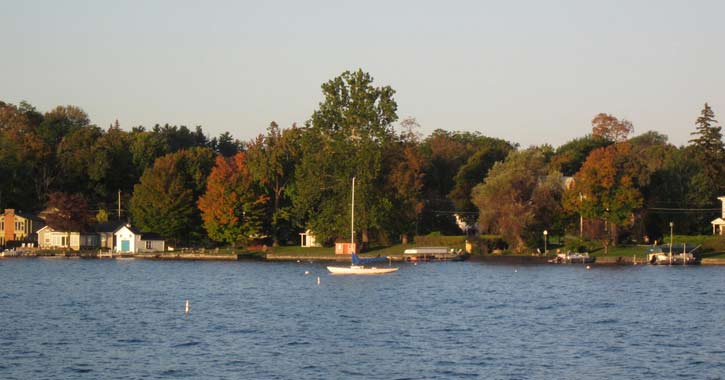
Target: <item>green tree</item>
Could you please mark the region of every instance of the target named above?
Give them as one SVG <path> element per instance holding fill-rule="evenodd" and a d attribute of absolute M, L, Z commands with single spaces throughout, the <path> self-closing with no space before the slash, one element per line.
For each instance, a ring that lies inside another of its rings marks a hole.
<path fill-rule="evenodd" d="M 229 132 L 223 132 L 218 138 L 216 137 L 209 141 L 209 146 L 216 152 L 226 157 L 230 157 L 233 156 L 242 150 L 242 143 L 239 141 L 233 138 Z"/>
<path fill-rule="evenodd" d="M 294 237 L 294 215 L 291 194 L 294 188 L 295 172 L 295 167 L 300 161 L 301 150 L 300 146 L 301 130 L 294 125 L 288 129 L 280 129 L 276 122 L 272 122 L 267 130 L 266 136 L 261 134 L 247 146 L 247 161 L 254 176 L 266 195 L 270 199 L 268 216 L 269 232 L 272 238 L 273 246 L 278 246 L 280 239 L 285 238 L 289 239 Z"/>
<path fill-rule="evenodd" d="M 39 186 L 34 186 L 38 181 L 36 175 L 51 152 L 49 148 L 36 132 L 39 122 L 38 117 L 43 118 L 33 108 L 26 103 L 21 103 L 21 107 L 17 107 L 0 101 L 0 209 L 7 207 L 27 209 L 36 209 L 47 200 L 38 192 Z"/>
<path fill-rule="evenodd" d="M 74 192 L 80 192 L 88 194 L 93 192 L 93 184 L 89 177 L 90 167 L 94 165 L 96 161 L 96 157 L 93 153 L 92 149 L 97 140 L 101 138 L 103 132 L 100 128 L 91 125 L 73 129 L 64 136 L 58 145 L 57 152 L 58 167 L 60 175 L 59 176 L 58 186 L 65 191 Z"/>
<path fill-rule="evenodd" d="M 705 103 L 704 107 L 696 121 L 696 130 L 690 134 L 696 137 L 689 141 L 691 146 L 695 147 L 694 152 L 702 164 L 703 170 L 701 174 L 703 178 L 699 180 L 703 184 L 710 185 L 707 187 L 713 188 L 715 194 L 725 190 L 725 180 L 723 176 L 725 173 L 725 149 L 723 145 L 722 137 L 721 126 L 715 126 L 715 114 L 709 105 Z"/>
<path fill-rule="evenodd" d="M 330 243 L 335 239 L 346 236 L 350 226 L 347 216 L 350 193 L 350 179 L 356 176 L 356 230 L 361 231 L 363 245 L 369 241 L 369 231 L 380 229 L 390 215 L 390 202 L 382 192 L 384 180 L 382 161 L 383 146 L 392 138 L 392 123 L 397 120 L 397 105 L 393 97 L 395 91 L 388 86 L 378 87 L 373 86 L 373 77 L 359 69 L 356 73 L 347 71 L 322 85 L 324 99 L 314 113 L 302 138 L 302 160 L 297 169 L 297 190 L 294 202 L 301 217 L 323 242 Z"/>
<path fill-rule="evenodd" d="M 133 223 L 142 230 L 148 232 L 152 231 L 160 234 L 165 238 L 176 242 L 187 243 L 199 241 L 202 236 L 200 213 L 196 206 L 199 197 L 206 187 L 206 180 L 214 164 L 214 154 L 209 148 L 194 148 L 189 150 L 184 150 L 161 157 L 141 176 L 139 184 L 135 185 L 130 207 Z"/>
<path fill-rule="evenodd" d="M 453 132 L 437 129 L 419 145 L 426 164 L 424 171 L 424 191 L 426 202 L 421 219 L 421 232 L 439 231 L 446 233 L 461 233 L 456 223 L 452 213 L 457 210 L 456 203 L 466 208 L 471 206 L 465 198 L 470 198 L 470 187 L 482 181 L 486 173 L 488 154 L 483 152 L 476 158 L 471 157 L 481 150 L 488 150 L 494 157 L 506 145 L 512 145 L 504 141 L 483 136 L 479 133 L 465 132 Z M 470 159 L 470 163 L 456 181 L 457 175 Z"/>
<path fill-rule="evenodd" d="M 384 147 L 383 158 L 383 167 L 386 174 L 385 191 L 392 205 L 389 221 L 384 230 L 390 235 L 385 238 L 400 236 L 402 243 L 407 244 L 409 236 L 418 233 L 418 222 L 424 207 L 423 188 L 425 161 L 419 148 L 418 134 L 415 129 L 417 125 L 414 119 L 408 118 L 401 123 L 403 129 L 398 137 Z"/>
<path fill-rule="evenodd" d="M 489 171 L 496 162 L 503 161 L 509 153 L 513 150 L 513 146 L 507 142 L 499 139 L 488 138 L 479 144 L 479 149 L 468 159 L 466 163 L 459 168 L 458 172 L 453 179 L 455 185 L 448 196 L 453 201 L 456 211 L 472 212 L 469 214 L 462 214 L 465 221 L 469 224 L 473 224 L 477 218 L 474 213 L 477 209 L 471 200 L 472 196 L 471 192 L 473 188 L 484 180 Z"/>
<path fill-rule="evenodd" d="M 104 204 L 113 204 L 120 189 L 123 193 L 130 193 L 138 178 L 133 164 L 131 152 L 129 148 L 132 140 L 130 134 L 122 130 L 116 121 L 95 143 L 92 148 L 92 161 L 88 168 L 88 175 L 93 184 L 93 192 L 96 198 Z"/>
<path fill-rule="evenodd" d="M 540 241 L 544 228 L 554 233 L 561 233 L 553 229 L 558 225 L 555 218 L 560 212 L 562 185 L 561 174 L 557 172 L 549 173 L 544 155 L 536 148 L 522 151 L 512 151 L 505 160 L 494 164 L 484 182 L 473 188 L 473 201 L 479 211 L 479 225 L 482 231 L 500 234 L 514 251 L 523 252 L 526 247 L 532 247 Z"/>
<path fill-rule="evenodd" d="M 592 150 L 610 145 L 612 142 L 604 138 L 590 135 L 583 137 L 574 139 L 564 144 L 557 148 L 551 162 L 551 168 L 561 171 L 564 176 L 573 176 L 579 170 Z"/>

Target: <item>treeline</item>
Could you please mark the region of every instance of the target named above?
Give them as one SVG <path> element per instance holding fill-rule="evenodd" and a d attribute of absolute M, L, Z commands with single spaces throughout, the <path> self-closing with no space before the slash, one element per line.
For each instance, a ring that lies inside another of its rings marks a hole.
<path fill-rule="evenodd" d="M 444 234 L 460 233 L 459 223 L 479 224 L 482 231 L 500 234 L 516 249 L 537 244 L 543 228 L 559 235 L 579 233 L 579 214 L 587 219 L 585 237 L 601 239 L 600 223 L 607 223 L 607 239 L 614 241 L 661 234 L 674 219 L 679 233 L 706 232 L 712 212 L 664 214 L 658 208 L 713 208 L 724 189 L 722 140 L 711 110 L 706 105 L 690 145 L 678 148 L 668 143 L 666 137 L 652 131 L 629 139 L 634 126 L 605 113 L 594 118 L 592 133 L 555 148 L 546 145 L 522 150 L 514 143 L 469 132 L 450 132 L 440 129 L 423 138 L 415 118 L 398 119 L 394 90 L 388 86 L 375 86 L 369 73 L 348 71 L 321 85 L 324 98 L 305 125 L 282 128 L 274 122 L 254 140 L 240 143 L 227 132 L 211 139 L 198 127 L 159 125 L 147 129 L 139 125 L 126 132 L 117 123 L 104 129 L 94 125 L 78 106 L 60 106 L 43 114 L 24 101 L 18 105 L 0 102 L 0 207 L 32 211 L 53 210 L 84 227 L 94 221 L 115 220 L 119 190 L 123 207 L 120 217 L 145 231 L 154 231 L 179 244 L 214 244 L 247 245 L 254 241 L 282 244 L 298 241 L 300 232 L 310 228 L 325 245 L 350 236 L 350 178 L 356 177 L 356 231 L 362 244 L 387 244 L 408 240 L 412 235 L 436 232 Z"/>

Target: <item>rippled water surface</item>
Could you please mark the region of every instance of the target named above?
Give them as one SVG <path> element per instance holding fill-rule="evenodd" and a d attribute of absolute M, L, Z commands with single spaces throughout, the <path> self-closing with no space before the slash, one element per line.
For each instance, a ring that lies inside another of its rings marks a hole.
<path fill-rule="evenodd" d="M 387 379 L 649 379 L 680 378 L 719 379 L 725 376 L 725 267 L 594 267 L 590 271 L 581 266 L 517 266 L 464 263 L 403 264 L 396 274 L 367 277 L 332 277 L 317 263 L 196 262 L 121 260 L 6 259 L 0 262 L 0 379 Z M 184 315 L 184 300 L 190 299 L 190 314 Z"/>

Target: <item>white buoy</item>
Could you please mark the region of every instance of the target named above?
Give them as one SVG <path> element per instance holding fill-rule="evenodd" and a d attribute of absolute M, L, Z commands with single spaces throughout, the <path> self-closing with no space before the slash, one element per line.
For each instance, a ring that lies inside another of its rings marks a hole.
<path fill-rule="evenodd" d="M 586 267 L 587 270 L 590 270 L 591 268 L 588 264 Z"/>
<path fill-rule="evenodd" d="M 517 273 L 517 270 L 515 268 L 514 272 Z"/>
<path fill-rule="evenodd" d="M 319 286 L 320 282 L 320 278 L 318 275 L 317 279 L 317 283 Z"/>
<path fill-rule="evenodd" d="M 309 271 L 305 271 L 304 273 L 305 275 L 309 275 L 311 273 Z"/>
<path fill-rule="evenodd" d="M 188 298 L 185 303 L 185 314 L 188 314 L 190 309 L 190 304 Z"/>

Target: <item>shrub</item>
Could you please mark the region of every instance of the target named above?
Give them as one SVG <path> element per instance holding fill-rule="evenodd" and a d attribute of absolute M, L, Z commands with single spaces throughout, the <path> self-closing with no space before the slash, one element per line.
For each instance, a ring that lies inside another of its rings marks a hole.
<path fill-rule="evenodd" d="M 504 250 L 509 248 L 507 244 L 500 235 L 479 235 L 481 236 L 472 237 L 468 240 L 472 243 L 472 254 L 479 254 L 477 255 L 487 254 L 491 253 L 496 250 Z"/>
<path fill-rule="evenodd" d="M 599 242 L 590 240 L 582 239 L 576 237 L 566 236 L 565 241 L 564 248 L 569 251 L 582 253 L 585 252 L 592 252 L 599 248 L 601 245 Z"/>
<path fill-rule="evenodd" d="M 721 252 L 725 252 L 725 236 L 708 236 L 702 243 L 702 249 L 706 251 Z"/>
<path fill-rule="evenodd" d="M 443 236 L 436 232 L 423 236 L 415 236 L 414 241 L 416 245 L 427 246 L 434 246 L 463 247 L 467 238 L 466 236 Z"/>

